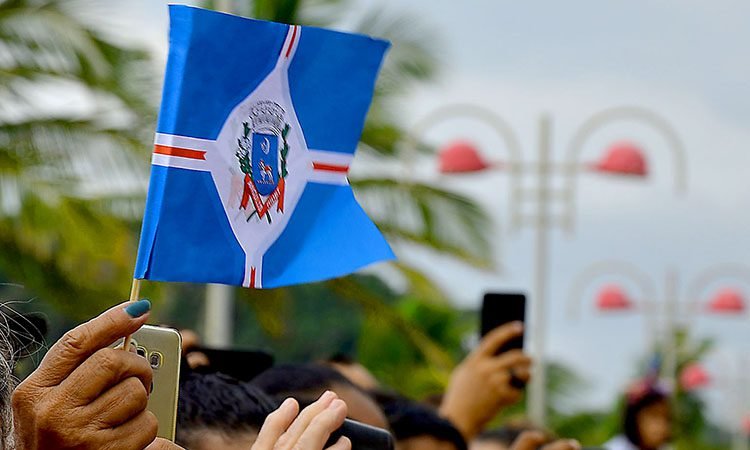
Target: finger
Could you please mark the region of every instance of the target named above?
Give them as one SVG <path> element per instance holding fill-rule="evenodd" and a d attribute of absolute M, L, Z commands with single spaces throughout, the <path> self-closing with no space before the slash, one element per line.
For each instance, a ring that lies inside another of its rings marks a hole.
<path fill-rule="evenodd" d="M 502 346 L 504 344 L 510 340 L 523 334 L 523 322 L 512 322 L 493 329 L 480 342 L 479 346 L 473 352 L 480 355 L 491 356 L 495 355 Z"/>
<path fill-rule="evenodd" d="M 195 369 L 199 367 L 205 367 L 210 365 L 210 361 L 205 353 L 196 351 L 192 351 L 186 355 L 186 359 L 190 368 Z"/>
<path fill-rule="evenodd" d="M 512 374 L 516 376 L 514 377 L 516 378 L 524 382 L 524 383 L 528 383 L 530 381 L 531 377 L 531 372 L 527 366 L 526 368 L 522 367 L 520 368 L 516 368 L 512 369 Z"/>
<path fill-rule="evenodd" d="M 532 359 L 520 350 L 514 350 L 507 352 L 493 358 L 492 363 L 496 369 L 500 369 L 519 368 L 523 366 L 529 367 L 532 363 Z"/>
<path fill-rule="evenodd" d="M 575 440 L 558 440 L 543 447 L 542 450 L 580 450 L 581 446 L 579 442 Z"/>
<path fill-rule="evenodd" d="M 294 446 L 295 449 L 304 450 L 315 450 L 323 448 L 329 438 L 331 433 L 340 427 L 343 423 L 347 413 L 347 406 L 345 402 L 339 399 L 332 401 L 329 406 L 313 418 L 309 425 L 304 431 Z"/>
<path fill-rule="evenodd" d="M 545 442 L 545 435 L 537 431 L 524 431 L 513 443 L 510 450 L 535 450 L 541 445 Z"/>
<path fill-rule="evenodd" d="M 89 407 L 93 417 L 108 428 L 112 428 L 122 424 L 135 417 L 146 409 L 148 401 L 148 392 L 144 387 L 139 379 L 131 376 L 105 392 L 92 403 Z"/>
<path fill-rule="evenodd" d="M 352 446 L 352 444 L 350 440 L 345 436 L 341 436 L 335 444 L 327 448 L 327 450 L 351 450 Z"/>
<path fill-rule="evenodd" d="M 158 430 L 158 422 L 154 414 L 151 411 L 145 410 L 129 421 L 117 427 L 106 430 L 102 430 L 102 442 L 105 443 L 98 448 L 104 449 L 127 449 L 140 450 L 144 448 L 155 440 Z"/>
<path fill-rule="evenodd" d="M 149 392 L 153 376 L 153 372 L 147 360 L 136 354 L 110 348 L 103 348 L 95 353 L 85 361 L 60 383 L 60 387 L 63 391 L 73 393 L 74 398 L 78 400 L 80 405 L 88 404 L 109 388 L 130 377 L 135 377 L 140 380 L 147 392 Z"/>
<path fill-rule="evenodd" d="M 325 391 L 318 400 L 307 407 L 301 412 L 281 438 L 279 445 L 283 448 L 289 444 L 290 449 L 297 442 L 313 420 L 322 412 L 326 410 L 338 396 L 332 391 Z M 322 445 L 317 448 L 322 448 Z"/>
<path fill-rule="evenodd" d="M 106 311 L 99 316 L 79 326 L 68 332 L 52 346 L 43 359 L 38 369 L 31 376 L 37 386 L 47 387 L 57 385 L 93 353 L 114 343 L 117 339 L 133 333 L 139 329 L 148 319 L 150 304 L 146 299 L 138 302 L 127 302 L 114 307 Z M 126 307 L 130 313 L 126 312 Z"/>
<path fill-rule="evenodd" d="M 296 400 L 288 397 L 279 408 L 267 416 L 255 442 L 251 448 L 255 450 L 268 450 L 273 449 L 279 439 L 293 422 L 299 411 L 299 406 Z"/>
<path fill-rule="evenodd" d="M 178 445 L 172 442 L 162 438 L 156 438 L 153 442 L 146 447 L 145 450 L 186 450 Z"/>
<path fill-rule="evenodd" d="M 523 395 L 523 389 L 520 389 L 512 384 L 512 379 L 510 374 L 501 372 L 491 377 L 490 382 L 494 392 L 500 396 L 496 399 L 502 404 L 513 404 L 521 400 Z"/>

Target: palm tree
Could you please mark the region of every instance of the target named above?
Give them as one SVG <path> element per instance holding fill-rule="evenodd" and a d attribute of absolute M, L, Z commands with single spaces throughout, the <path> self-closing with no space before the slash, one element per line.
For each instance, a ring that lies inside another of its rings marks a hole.
<path fill-rule="evenodd" d="M 153 76 L 148 55 L 142 51 L 124 48 L 106 40 L 85 18 L 87 2 L 46 0 L 0 0 L 0 249 L 0 270 L 7 279 L 21 281 L 33 292 L 58 305 L 64 311 L 79 318 L 91 315 L 92 305 L 104 306 L 123 296 L 133 261 L 135 241 L 132 225 L 115 212 L 120 200 L 143 196 L 149 136 L 155 114 Z"/>

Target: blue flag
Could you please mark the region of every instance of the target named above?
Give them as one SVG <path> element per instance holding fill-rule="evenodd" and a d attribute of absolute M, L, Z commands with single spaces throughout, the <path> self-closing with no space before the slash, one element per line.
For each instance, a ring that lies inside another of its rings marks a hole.
<path fill-rule="evenodd" d="M 267 288 L 316 281 L 344 275 L 374 262 L 393 258 L 393 253 L 378 230 L 357 203 L 346 177 L 362 130 L 387 42 L 359 35 L 253 20 L 192 7 L 171 5 L 170 48 L 152 161 L 151 176 L 135 271 L 135 278 L 168 281 L 209 282 Z"/>

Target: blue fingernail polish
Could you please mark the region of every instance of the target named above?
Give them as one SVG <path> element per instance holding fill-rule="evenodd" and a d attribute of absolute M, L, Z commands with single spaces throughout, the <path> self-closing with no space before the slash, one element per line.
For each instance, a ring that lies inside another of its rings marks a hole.
<path fill-rule="evenodd" d="M 136 302 L 131 302 L 128 306 L 124 308 L 125 312 L 133 318 L 137 318 L 141 316 L 151 310 L 151 304 L 147 299 L 143 299 Z"/>

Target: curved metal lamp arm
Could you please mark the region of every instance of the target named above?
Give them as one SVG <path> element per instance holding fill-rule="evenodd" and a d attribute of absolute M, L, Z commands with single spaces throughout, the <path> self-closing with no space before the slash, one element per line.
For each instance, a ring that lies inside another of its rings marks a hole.
<path fill-rule="evenodd" d="M 636 284 L 641 291 L 642 301 L 653 301 L 656 297 L 656 290 L 652 279 L 635 265 L 624 261 L 617 261 L 613 260 L 599 262 L 590 266 L 579 275 L 574 281 L 569 292 L 567 302 L 567 307 L 568 317 L 577 318 L 580 310 L 580 304 L 583 299 L 583 294 L 586 288 L 590 286 L 595 279 L 609 275 L 614 275 L 623 276 Z"/>
<path fill-rule="evenodd" d="M 630 106 L 624 106 L 607 109 L 592 116 L 580 127 L 572 139 L 566 153 L 566 165 L 576 168 L 582 152 L 587 142 L 594 132 L 613 122 L 623 120 L 634 120 L 646 124 L 655 130 L 665 139 L 672 154 L 674 167 L 675 189 L 676 194 L 686 192 L 687 180 L 686 153 L 682 142 L 672 125 L 665 119 L 659 115 L 645 108 Z M 577 171 L 569 171 L 566 176 L 565 189 L 570 197 L 570 216 L 567 226 L 568 231 L 572 230 L 573 211 L 575 207 L 575 200 L 577 184 Z"/>
<path fill-rule="evenodd" d="M 709 285 L 721 279 L 729 279 L 740 280 L 750 288 L 750 267 L 740 263 L 724 263 L 706 269 L 695 276 L 687 286 L 687 297 L 689 301 L 691 310 L 699 305 Z"/>
<path fill-rule="evenodd" d="M 522 157 L 520 141 L 516 133 L 506 120 L 486 108 L 475 105 L 459 103 L 440 107 L 420 120 L 412 127 L 412 131 L 406 137 L 408 145 L 415 149 L 421 139 L 428 129 L 432 128 L 447 120 L 461 118 L 471 118 L 484 123 L 494 130 L 499 137 L 504 141 L 508 156 L 508 166 L 510 190 L 514 197 L 520 191 L 521 183 Z M 510 215 L 514 228 L 518 226 L 520 221 L 513 208 L 518 202 L 513 196 L 510 203 L 511 211 Z"/>
<path fill-rule="evenodd" d="M 521 162 L 521 151 L 520 142 L 516 134 L 513 129 L 506 120 L 487 109 L 476 105 L 466 104 L 454 104 L 442 106 L 417 122 L 412 128 L 412 132 L 408 138 L 413 144 L 415 139 L 423 136 L 426 131 L 444 121 L 452 119 L 469 117 L 482 122 L 488 125 L 503 139 L 509 154 L 508 160 L 514 165 Z"/>

